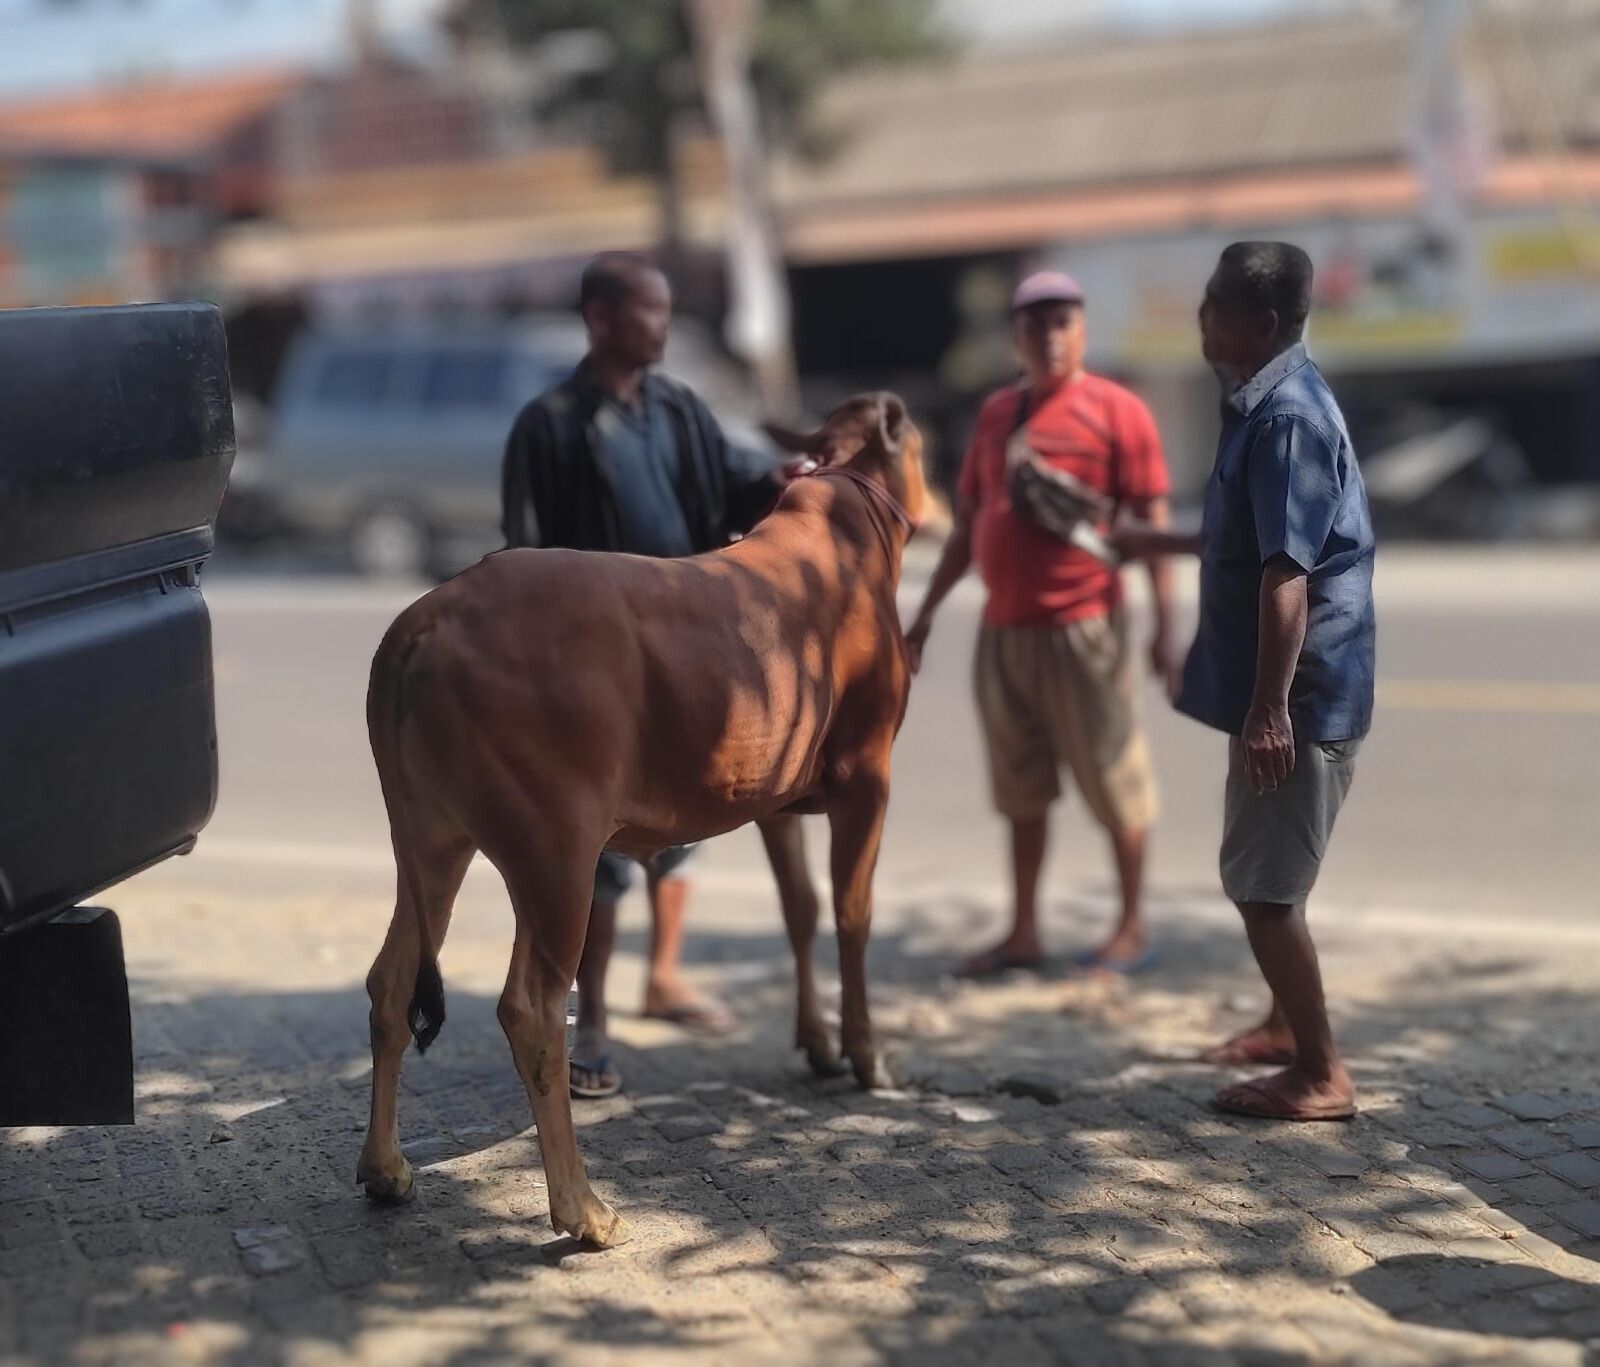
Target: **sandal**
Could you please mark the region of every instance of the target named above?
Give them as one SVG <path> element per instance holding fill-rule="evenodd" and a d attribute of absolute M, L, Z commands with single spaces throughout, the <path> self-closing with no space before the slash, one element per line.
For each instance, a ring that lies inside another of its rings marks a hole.
<path fill-rule="evenodd" d="M 583 1031 L 575 1040 L 569 1064 L 569 1092 L 574 1099 L 599 1100 L 617 1095 L 622 1087 L 622 1079 L 613 1066 L 610 1053 L 604 1050 L 604 1036 L 594 1031 Z M 600 1079 L 597 1084 L 583 1083 L 578 1080 L 580 1074 Z"/>
<path fill-rule="evenodd" d="M 1154 967 L 1160 958 L 1159 951 L 1152 946 L 1147 946 L 1131 959 L 1113 959 L 1101 956 L 1097 951 L 1090 951 L 1077 955 L 1074 959 L 1074 966 L 1081 971 L 1093 973 L 1103 973 L 1121 976 L 1132 976 L 1144 973 Z"/>
<path fill-rule="evenodd" d="M 1340 1122 L 1352 1120 L 1358 1112 L 1353 1100 L 1315 1105 L 1302 1105 L 1291 1102 L 1279 1092 L 1262 1082 L 1247 1082 L 1226 1089 L 1217 1095 L 1213 1103 L 1216 1109 L 1225 1113 L 1251 1118 L 1295 1122 Z"/>
<path fill-rule="evenodd" d="M 713 1000 L 705 999 L 676 1004 L 653 1011 L 649 1010 L 641 1012 L 642 1018 L 669 1022 L 694 1033 L 710 1037 L 719 1037 L 732 1033 L 737 1027 L 736 1019 L 726 1006 Z"/>

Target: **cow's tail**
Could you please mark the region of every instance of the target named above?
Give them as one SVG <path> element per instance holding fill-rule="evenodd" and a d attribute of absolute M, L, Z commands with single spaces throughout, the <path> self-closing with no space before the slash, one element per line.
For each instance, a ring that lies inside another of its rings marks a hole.
<path fill-rule="evenodd" d="M 418 968 L 406 1020 L 419 1052 L 426 1051 L 442 1028 L 446 1016 L 443 983 L 437 957 L 439 947 L 433 943 L 416 859 L 419 846 L 410 827 L 411 784 L 407 775 L 401 733 L 411 705 L 415 678 L 411 671 L 418 648 L 424 643 L 427 627 L 408 631 L 397 624 L 378 648 L 370 674 L 367 706 L 369 735 L 390 822 L 391 840 L 400 878 L 416 922 L 419 952 Z"/>

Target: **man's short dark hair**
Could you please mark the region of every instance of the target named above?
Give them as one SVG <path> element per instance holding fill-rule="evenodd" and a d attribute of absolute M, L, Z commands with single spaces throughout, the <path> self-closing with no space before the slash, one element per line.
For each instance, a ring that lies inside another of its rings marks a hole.
<path fill-rule="evenodd" d="M 1257 311 L 1275 311 L 1279 319 L 1279 337 L 1285 341 L 1298 341 L 1302 335 L 1310 307 L 1313 273 L 1312 261 L 1304 250 L 1292 244 L 1272 241 L 1248 241 L 1231 244 L 1222 252 L 1221 263 L 1239 288 L 1238 303 Z"/>
<path fill-rule="evenodd" d="M 642 274 L 663 274 L 656 264 L 643 255 L 627 252 L 606 252 L 597 256 L 588 263 L 581 276 L 578 311 L 585 314 L 591 302 L 601 302 L 611 308 L 626 300 Z"/>

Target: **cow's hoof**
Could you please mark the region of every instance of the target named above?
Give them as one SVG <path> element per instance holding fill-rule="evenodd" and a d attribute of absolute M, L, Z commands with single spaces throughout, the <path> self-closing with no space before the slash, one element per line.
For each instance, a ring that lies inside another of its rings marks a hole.
<path fill-rule="evenodd" d="M 850 1065 L 829 1048 L 800 1045 L 804 1050 L 808 1064 L 814 1074 L 821 1078 L 836 1078 L 844 1075 L 849 1069 Z"/>
<path fill-rule="evenodd" d="M 886 1066 L 876 1054 L 852 1059 L 852 1066 L 859 1086 L 864 1090 L 892 1089 L 894 1085 L 893 1080 Z"/>
<path fill-rule="evenodd" d="M 580 1212 L 569 1218 L 558 1215 L 552 1207 L 552 1224 L 556 1231 L 598 1249 L 606 1249 L 626 1243 L 631 1237 L 632 1231 L 624 1219 L 607 1203 L 597 1197 L 592 1197 L 580 1207 Z"/>
<path fill-rule="evenodd" d="M 413 1172 L 408 1162 L 402 1159 L 402 1168 L 398 1174 L 388 1174 L 375 1171 L 358 1170 L 357 1181 L 361 1184 L 368 1199 L 383 1205 L 402 1205 L 411 1202 L 415 1195 L 415 1184 Z"/>

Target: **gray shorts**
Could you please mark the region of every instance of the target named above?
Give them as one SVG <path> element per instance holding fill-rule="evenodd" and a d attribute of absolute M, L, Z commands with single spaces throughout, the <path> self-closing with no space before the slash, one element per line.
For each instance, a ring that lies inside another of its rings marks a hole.
<path fill-rule="evenodd" d="M 594 902 L 613 903 L 620 901 L 632 885 L 637 861 L 627 856 L 611 850 L 603 850 L 597 865 L 593 896 Z M 669 847 L 659 852 L 647 862 L 650 872 L 660 877 L 682 874 L 697 849 L 698 843 Z"/>
<path fill-rule="evenodd" d="M 1235 903 L 1303 904 L 1314 887 L 1335 822 L 1352 782 L 1360 739 L 1310 743 L 1297 747 L 1295 769 L 1277 790 L 1257 796 L 1251 789 L 1240 739 L 1231 739 L 1220 864 L 1224 892 Z"/>

